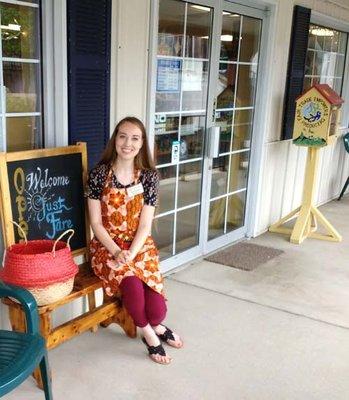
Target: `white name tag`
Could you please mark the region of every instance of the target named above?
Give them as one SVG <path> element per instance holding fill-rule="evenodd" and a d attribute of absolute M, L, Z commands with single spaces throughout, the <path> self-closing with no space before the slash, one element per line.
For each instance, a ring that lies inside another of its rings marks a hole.
<path fill-rule="evenodd" d="M 129 197 L 133 197 L 144 192 L 144 191 L 142 183 L 140 183 L 135 185 L 134 185 L 127 188 L 127 194 Z"/>

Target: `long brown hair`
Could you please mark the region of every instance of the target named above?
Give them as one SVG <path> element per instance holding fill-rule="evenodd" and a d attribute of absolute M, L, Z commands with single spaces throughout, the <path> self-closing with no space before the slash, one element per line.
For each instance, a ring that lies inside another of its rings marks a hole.
<path fill-rule="evenodd" d="M 141 130 L 142 134 L 143 144 L 139 152 L 136 156 L 134 160 L 134 165 L 135 169 L 146 169 L 155 170 L 155 165 L 150 152 L 146 131 L 144 124 L 137 117 L 127 116 L 118 122 L 111 137 L 108 142 L 106 147 L 98 164 L 113 165 L 117 158 L 117 154 L 115 146 L 115 140 L 121 125 L 127 122 L 132 124 L 136 126 Z"/>

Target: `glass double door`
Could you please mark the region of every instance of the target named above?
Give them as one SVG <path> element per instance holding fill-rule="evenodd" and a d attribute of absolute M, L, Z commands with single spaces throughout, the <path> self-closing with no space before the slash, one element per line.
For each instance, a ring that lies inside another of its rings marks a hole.
<path fill-rule="evenodd" d="M 246 207 L 250 169 L 250 160 L 262 26 L 263 13 L 224 1 L 201 1 L 194 4 L 178 0 L 158 0 L 158 21 L 156 59 L 155 96 L 152 126 L 154 134 L 154 151 L 157 167 L 160 174 L 160 198 L 153 233 L 166 269 L 244 236 L 246 232 Z"/>

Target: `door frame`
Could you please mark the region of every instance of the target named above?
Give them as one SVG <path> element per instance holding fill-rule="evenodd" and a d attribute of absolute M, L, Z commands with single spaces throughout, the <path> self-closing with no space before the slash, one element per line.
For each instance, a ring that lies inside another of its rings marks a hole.
<path fill-rule="evenodd" d="M 207 134 L 206 136 L 203 162 L 202 179 L 207 179 L 202 186 L 200 212 L 200 228 L 198 245 L 166 259 L 161 262 L 161 271 L 165 273 L 193 260 L 245 237 L 249 237 L 253 235 L 257 218 L 257 205 L 261 183 L 261 167 L 263 163 L 263 147 L 265 132 L 267 103 L 263 101 L 262 94 L 267 93 L 268 85 L 270 80 L 269 73 L 265 73 L 272 62 L 267 58 L 270 53 L 270 35 L 271 15 L 269 11 L 239 4 L 226 0 L 219 1 L 213 0 L 196 0 L 192 3 L 213 8 L 212 38 L 219 37 L 221 30 L 221 17 L 223 9 L 263 20 L 260 44 L 260 55 L 258 65 L 258 77 L 255 98 L 255 108 L 253 120 L 253 135 L 251 140 L 249 173 L 247 187 L 245 222 L 244 226 L 210 241 L 207 240 L 208 225 L 209 193 L 211 182 L 211 174 L 209 170 L 212 159 L 207 158 Z M 156 79 L 157 66 L 156 62 L 157 42 L 159 0 L 151 0 L 150 19 L 149 54 L 148 72 L 147 115 L 146 124 L 149 135 L 149 145 L 152 153 L 154 149 L 154 126 Z M 209 72 L 206 129 L 209 129 L 212 124 L 214 90 L 218 74 L 220 49 L 220 41 L 211 40 L 210 51 L 210 68 Z"/>

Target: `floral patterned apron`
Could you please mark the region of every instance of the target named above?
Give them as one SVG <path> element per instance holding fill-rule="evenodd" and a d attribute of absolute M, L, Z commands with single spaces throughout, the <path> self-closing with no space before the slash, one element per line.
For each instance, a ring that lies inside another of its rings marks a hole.
<path fill-rule="evenodd" d="M 163 295 L 163 279 L 159 269 L 159 253 L 152 237 L 148 236 L 143 246 L 134 259 L 134 260 L 126 264 L 117 262 L 104 246 L 95 237 L 90 241 L 91 264 L 95 274 L 103 281 L 103 286 L 107 295 L 112 296 L 116 294 L 123 278 L 129 276 L 136 276 L 157 292 Z M 138 194 L 132 197 L 128 196 L 126 188 L 113 188 L 112 181 L 113 172 L 110 168 L 102 194 L 101 203 L 102 222 L 104 227 L 114 241 L 122 250 L 129 249 L 134 238 L 139 224 L 140 216 L 144 202 L 143 194 Z M 141 171 L 135 171 L 135 184 L 139 183 L 139 178 Z"/>

